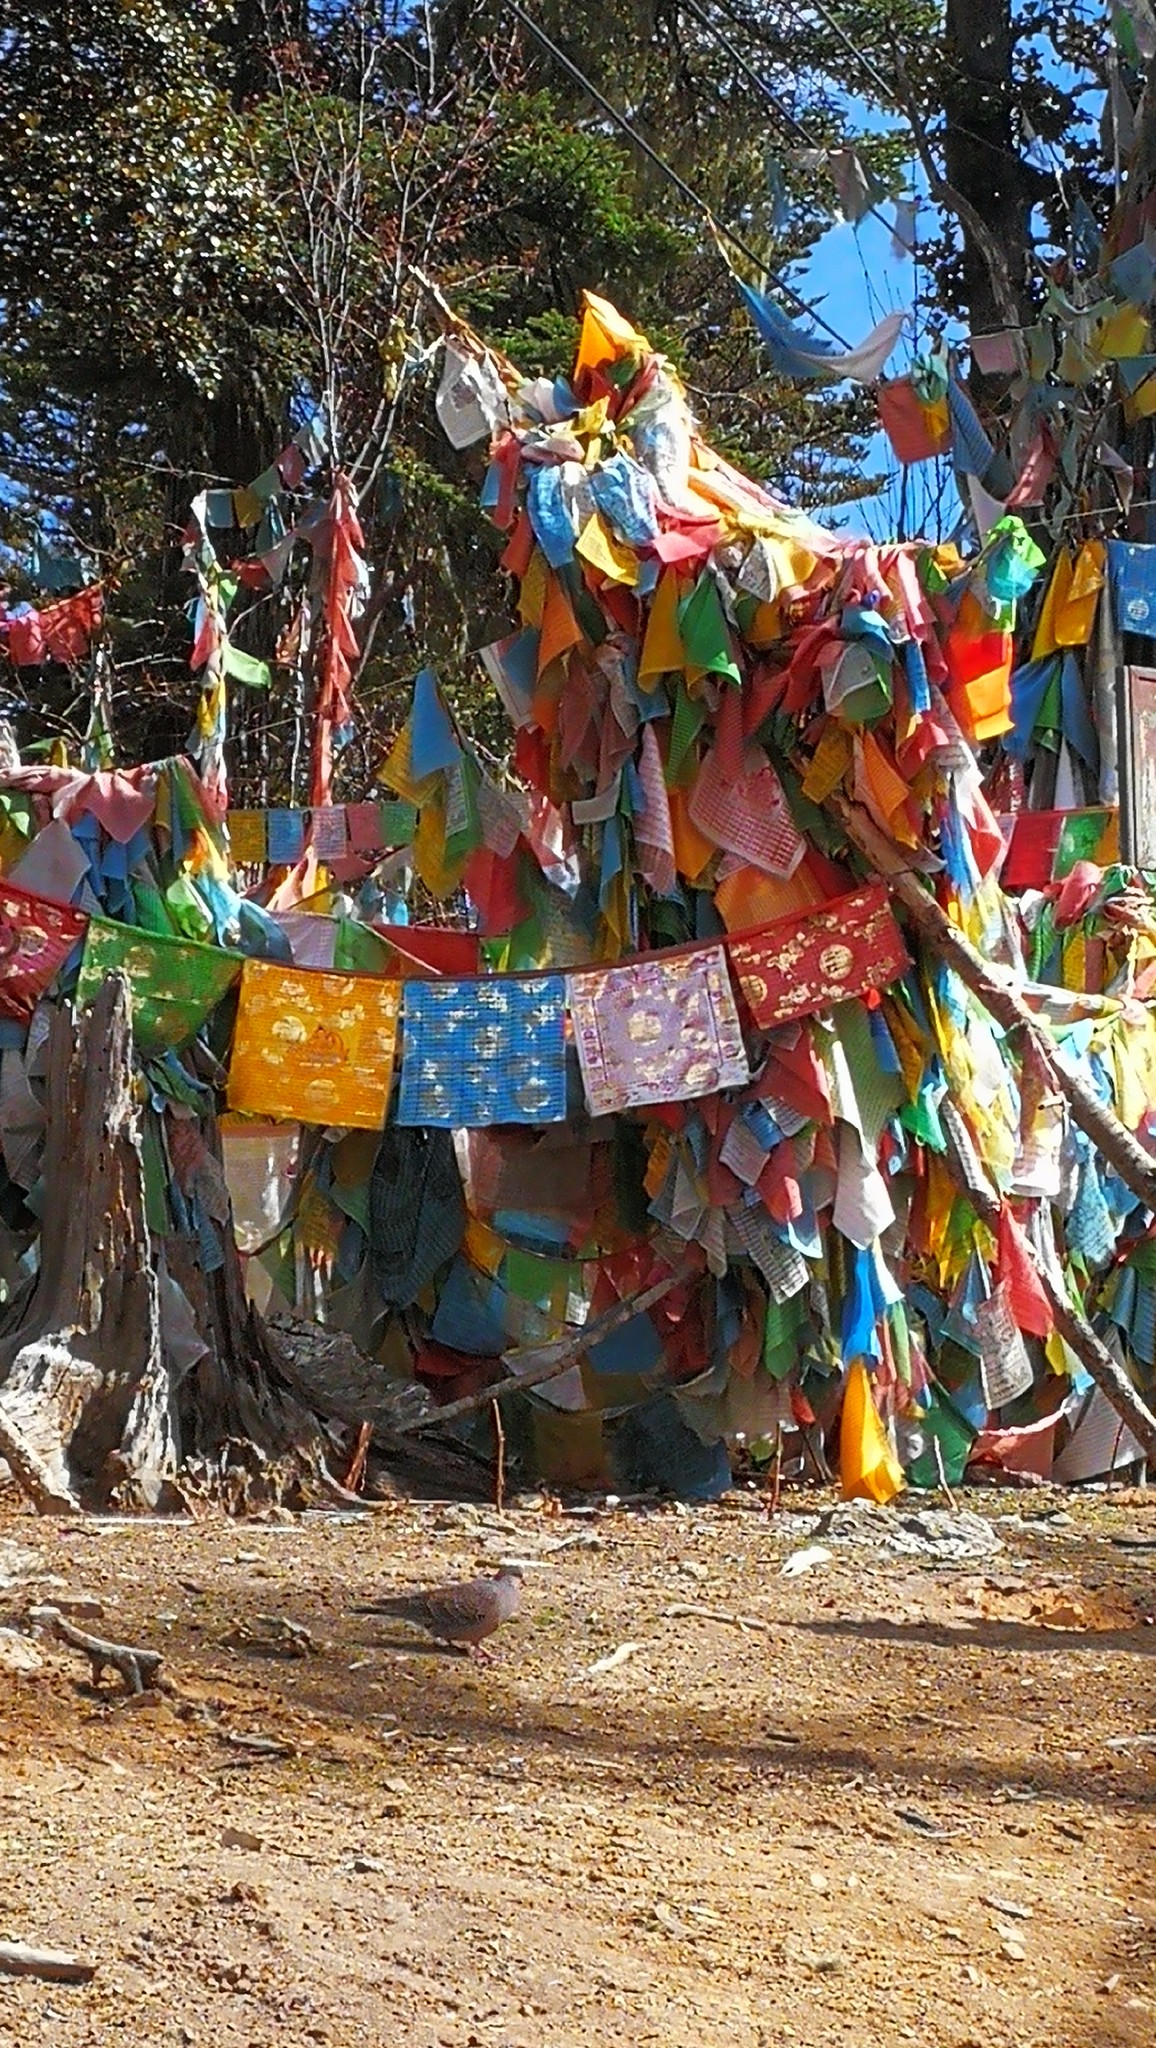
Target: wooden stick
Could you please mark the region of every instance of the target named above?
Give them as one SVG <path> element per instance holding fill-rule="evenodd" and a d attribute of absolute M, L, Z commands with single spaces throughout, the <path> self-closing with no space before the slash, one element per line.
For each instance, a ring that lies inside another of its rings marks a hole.
<path fill-rule="evenodd" d="M 0 1942 L 0 1972 L 11 1976 L 30 1977 L 58 1983 L 87 1983 L 95 1976 L 95 1966 L 65 1952 L 34 1948 L 21 1943 Z"/>
<path fill-rule="evenodd" d="M 637 1295 L 624 1298 L 569 1340 L 551 1348 L 552 1355 L 540 1364 L 422 1416 L 396 1425 L 394 1435 L 400 1437 L 435 1428 L 479 1410 L 510 1395 L 542 1385 L 564 1373 L 590 1346 L 598 1343 L 670 1293 L 677 1286 L 696 1275 L 698 1268 L 689 1261 Z M 541 1356 L 541 1347 L 528 1347 L 522 1356 Z"/>
<path fill-rule="evenodd" d="M 675 1602 L 662 1610 L 663 1618 L 694 1618 L 715 1621 L 722 1624 L 737 1627 L 741 1630 L 751 1630 L 772 1633 L 772 1624 L 760 1618 L 687 1602 Z"/>
<path fill-rule="evenodd" d="M 1041 1260 L 1036 1268 L 1060 1334 L 1150 1457 L 1156 1456 L 1156 1417 L 1080 1310 L 1073 1307 L 1067 1295 Z M 992 1188 L 980 1175 L 981 1171 L 958 1106 L 949 1098 L 941 1104 L 940 1113 L 948 1143 L 944 1161 L 946 1170 L 984 1223 L 994 1231 L 998 1229 L 1002 1205 Z M 974 1163 L 970 1172 L 965 1164 L 970 1153 Z"/>
<path fill-rule="evenodd" d="M 360 1493 L 364 1483 L 368 1454 L 372 1442 L 373 1428 L 371 1423 L 363 1421 L 359 1427 L 355 1446 L 348 1470 L 341 1484 L 348 1493 Z"/>
<path fill-rule="evenodd" d="M 777 1514 L 780 1504 L 784 1429 L 780 1420 L 776 1426 L 775 1450 L 773 1464 L 772 1494 L 769 1509 L 769 1513 L 772 1517 Z"/>
<path fill-rule="evenodd" d="M 903 863 L 900 853 L 862 810 L 836 794 L 826 801 L 852 841 L 903 905 L 917 931 L 933 951 L 950 964 L 990 1013 L 1008 1032 L 1022 1031 L 1031 1041 L 1051 1081 L 1066 1097 L 1074 1119 L 1148 1210 L 1156 1213 L 1156 1161 L 1087 1085 L 1060 1062 L 1053 1042 L 1019 992 L 1009 983 L 1000 979 Z"/>
<path fill-rule="evenodd" d="M 106 1667 L 113 1669 L 121 1676 L 128 1692 L 137 1696 L 156 1686 L 163 1653 L 110 1642 L 87 1633 L 66 1620 L 56 1608 L 46 1607 L 39 1611 L 51 1625 L 56 1637 L 90 1658 L 93 1684 L 98 1684 Z"/>
<path fill-rule="evenodd" d="M 491 1401 L 491 1416 L 495 1447 L 494 1490 L 494 1504 L 497 1511 L 502 1513 L 505 1503 L 505 1463 L 506 1437 L 501 1415 L 499 1402 L 495 1399 Z"/>

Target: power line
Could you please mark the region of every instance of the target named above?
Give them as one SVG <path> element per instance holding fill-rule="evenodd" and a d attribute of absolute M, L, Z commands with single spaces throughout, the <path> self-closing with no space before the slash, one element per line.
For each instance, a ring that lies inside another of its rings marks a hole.
<path fill-rule="evenodd" d="M 726 33 L 715 24 L 696 0 L 679 0 L 681 4 L 715 39 L 753 84 L 782 122 L 797 135 L 808 148 L 818 150 L 823 148 L 790 110 L 782 105 L 760 74 Z M 889 234 L 893 233 L 893 223 L 888 222 L 875 206 L 871 205 L 865 211 L 885 228 Z M 727 7 L 728 18 L 734 19 Z"/>
<path fill-rule="evenodd" d="M 656 150 L 619 109 L 615 107 L 516 0 L 505 0 L 509 10 L 532 36 L 575 81 L 604 113 L 706 219 L 721 237 L 725 238 L 760 274 L 766 271 L 765 262 L 734 232 L 717 222 L 709 205 Z M 846 339 L 782 279 L 775 279 L 777 288 L 793 305 L 796 311 L 814 321 L 845 351 L 851 346 Z"/>

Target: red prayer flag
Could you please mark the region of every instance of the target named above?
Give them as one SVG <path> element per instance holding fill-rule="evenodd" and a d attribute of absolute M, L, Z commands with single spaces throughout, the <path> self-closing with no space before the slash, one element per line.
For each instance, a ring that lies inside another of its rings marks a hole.
<path fill-rule="evenodd" d="M 1045 1339 L 1054 1328 L 1054 1314 L 1038 1272 L 1034 1252 L 1006 1201 L 1001 1208 L 997 1237 L 997 1254 L 993 1277 L 997 1284 L 1007 1282 L 1014 1320 L 1021 1331 Z"/>
<path fill-rule="evenodd" d="M 872 884 L 851 892 L 817 910 L 776 920 L 758 932 L 726 940 L 727 949 L 755 1022 L 764 1030 L 889 985 L 909 965 L 909 956 L 883 884 Z"/>
<path fill-rule="evenodd" d="M 0 1015 L 28 1022 L 35 1007 L 87 929 L 88 919 L 82 912 L 35 895 L 9 882 L 0 883 Z"/>

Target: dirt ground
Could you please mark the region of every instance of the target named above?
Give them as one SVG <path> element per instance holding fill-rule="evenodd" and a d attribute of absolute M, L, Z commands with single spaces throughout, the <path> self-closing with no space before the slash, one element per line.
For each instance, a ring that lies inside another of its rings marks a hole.
<path fill-rule="evenodd" d="M 825 1538 L 798 1519 L 824 1503 L 796 1496 L 772 1519 L 753 1495 L 710 1508 L 562 1512 L 548 1501 L 506 1511 L 406 1504 L 369 1517 L 202 1524 L 62 1524 L 0 1513 L 0 1621 L 21 1630 L 38 1600 L 100 1607 L 81 1627 L 163 1649 L 172 1692 L 130 1705 L 111 1676 L 97 1694 L 82 1659 L 43 1637 L 0 1638 L 0 1938 L 71 1949 L 97 1965 L 84 1987 L 0 1978 L 0 2042 L 86 2048 L 132 2040 L 169 2048 L 608 2048 L 611 2043 L 683 2048 L 1147 2048 L 1156 2036 L 1156 1552 L 1116 1547 L 1112 1535 L 1156 1536 L 1156 1495 L 1048 1496 L 970 1496 L 1003 1547 L 993 1557 L 948 1563 L 888 1553 L 878 1510 L 808 1569 L 784 1576 L 783 1560 Z M 460 1575 L 505 1556 L 526 1560 L 525 1606 L 485 1669 L 352 1607 L 429 1575 Z"/>

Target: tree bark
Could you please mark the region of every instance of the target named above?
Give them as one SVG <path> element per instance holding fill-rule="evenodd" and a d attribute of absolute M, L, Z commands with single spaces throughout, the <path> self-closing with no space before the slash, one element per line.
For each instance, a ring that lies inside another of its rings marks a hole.
<path fill-rule="evenodd" d="M 42 1170 L 43 1205 L 39 1272 L 19 1324 L 0 1341 L 0 1411 L 36 1461 L 15 1457 L 12 1470 L 35 1498 L 45 1490 L 68 1504 L 106 1503 L 120 1494 L 129 1505 L 155 1506 L 178 1461 L 176 1418 L 162 1348 L 157 1285 L 145 1211 L 143 1171 L 131 1081 L 130 998 L 123 976 L 107 980 L 88 1017 L 75 1023 L 67 1008 L 54 1014 L 50 1033 L 46 1139 Z"/>
<path fill-rule="evenodd" d="M 86 1017 L 75 1020 L 67 1008 L 54 1013 L 49 1041 L 39 1272 L 0 1342 L 0 1450 L 18 1483 L 41 1513 L 117 1507 L 152 1510 L 181 1504 L 190 1493 L 204 1492 L 238 1510 L 290 1497 L 300 1502 L 319 1497 L 362 1505 L 338 1485 L 328 1467 L 329 1445 L 315 1411 L 293 1392 L 259 1319 L 246 1300 L 230 1217 L 220 1230 L 225 1259 L 218 1273 L 205 1274 L 185 1238 L 154 1239 L 149 1231 L 138 1115 L 134 1102 L 130 997 L 124 976 L 110 976 Z M 169 1275 L 187 1295 L 206 1353 L 191 1366 L 167 1354 L 158 1267 L 163 1248 Z M 220 1161 L 215 1118 L 204 1129 L 207 1150 Z"/>

